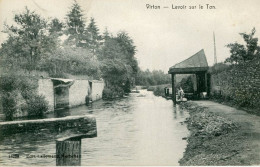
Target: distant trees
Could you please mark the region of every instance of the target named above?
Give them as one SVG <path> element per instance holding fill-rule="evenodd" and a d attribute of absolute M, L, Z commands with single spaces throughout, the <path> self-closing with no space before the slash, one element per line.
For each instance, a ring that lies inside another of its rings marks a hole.
<path fill-rule="evenodd" d="M 171 76 L 169 74 L 165 74 L 163 71 L 159 70 L 149 71 L 148 69 L 145 71 L 139 70 L 139 71 L 136 77 L 136 85 L 152 86 L 155 85 L 167 84 L 171 83 Z"/>
<path fill-rule="evenodd" d="M 233 63 L 237 64 L 249 61 L 253 59 L 257 56 L 260 56 L 260 48 L 258 45 L 258 38 L 255 38 L 254 36 L 256 31 L 255 28 L 253 28 L 250 34 L 242 33 L 239 34 L 243 37 L 243 38 L 246 44 L 247 45 L 243 45 L 236 42 L 234 43 L 228 44 L 227 47 L 231 49 L 230 50 L 231 56 L 224 61 L 233 64 Z"/>

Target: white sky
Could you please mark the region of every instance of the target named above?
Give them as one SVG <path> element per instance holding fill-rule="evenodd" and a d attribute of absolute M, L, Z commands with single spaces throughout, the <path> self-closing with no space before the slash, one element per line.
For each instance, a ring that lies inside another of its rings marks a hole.
<path fill-rule="evenodd" d="M 107 27 L 110 32 L 115 33 L 121 30 L 125 30 L 133 39 L 138 50 L 136 56 L 142 69 L 148 68 L 151 70 L 155 69 L 167 72 L 171 66 L 189 57 L 197 52 L 201 49 L 204 49 L 210 66 L 214 63 L 213 33 L 215 30 L 218 62 L 223 61 L 229 56 L 229 50 L 224 45 L 237 41 L 242 43 L 242 38 L 237 34 L 241 32 L 250 32 L 254 26 L 257 30 L 256 37 L 260 37 L 260 9 L 260 0 L 165 0 L 76 0 L 81 5 L 88 22 L 90 17 L 94 17 L 101 32 Z M 25 6 L 32 10 L 34 10 L 45 18 L 56 17 L 63 20 L 73 1 L 71 0 L 0 0 L 0 30 L 3 30 L 3 23 L 12 24 L 14 13 L 23 11 Z M 192 5 L 197 5 L 201 4 L 205 8 L 206 4 L 215 5 L 217 10 L 175 10 L 171 9 L 171 4 L 176 5 Z M 146 4 L 157 5 L 161 6 L 160 10 L 151 10 L 146 9 Z M 0 35 L 0 44 L 7 38 L 2 32 Z M 170 9 L 163 9 L 163 6 L 168 6 Z"/>

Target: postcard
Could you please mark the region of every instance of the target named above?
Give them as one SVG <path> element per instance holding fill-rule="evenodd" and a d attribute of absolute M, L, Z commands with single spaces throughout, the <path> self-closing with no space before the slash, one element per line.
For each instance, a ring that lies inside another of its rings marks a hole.
<path fill-rule="evenodd" d="M 260 1 L 255 0 L 83 0 L 0 0 L 0 153 L 0 166 L 220 166 L 243 166 L 260 165 L 260 100 L 260 46 L 259 42 L 260 32 Z"/>

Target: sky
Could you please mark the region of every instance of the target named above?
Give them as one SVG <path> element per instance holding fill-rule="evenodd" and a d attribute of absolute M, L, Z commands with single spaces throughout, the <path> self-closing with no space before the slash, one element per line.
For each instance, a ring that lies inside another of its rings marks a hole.
<path fill-rule="evenodd" d="M 215 31 L 216 51 L 218 62 L 223 62 L 226 58 L 230 56 L 229 49 L 225 46 L 230 43 L 238 42 L 243 44 L 243 40 L 239 34 L 243 32 L 249 33 L 255 26 L 256 30 L 256 37 L 260 37 L 260 12 L 259 8 L 260 4 L 260 0 L 166 0 L 76 0 L 81 6 L 88 24 L 91 17 L 95 18 L 98 27 L 101 34 L 106 27 L 113 35 L 120 31 L 126 31 L 133 40 L 137 48 L 136 56 L 140 67 L 144 70 L 148 68 L 150 70 L 162 70 L 166 73 L 170 67 L 186 59 L 202 49 L 204 49 L 209 66 L 214 64 L 214 54 L 213 33 Z M 5 22 L 9 25 L 14 24 L 13 19 L 15 13 L 22 12 L 26 6 L 30 9 L 35 11 L 46 18 L 56 18 L 64 20 L 66 15 L 74 1 L 72 0 L 0 0 L 0 29 L 2 32 Z M 6 34 L 0 33 L 0 44 L 6 40 Z M 186 4 L 186 9 L 172 9 L 172 6 L 182 6 Z M 148 5 L 160 6 L 160 9 L 147 9 Z M 207 3 L 210 6 L 215 6 L 215 9 L 207 9 Z M 189 9 L 189 6 L 196 6 L 196 9 Z M 203 9 L 198 9 L 199 5 L 203 6 Z"/>

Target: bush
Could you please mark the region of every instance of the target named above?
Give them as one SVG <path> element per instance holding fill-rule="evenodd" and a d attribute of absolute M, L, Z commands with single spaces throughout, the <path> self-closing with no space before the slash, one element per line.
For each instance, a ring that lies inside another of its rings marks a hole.
<path fill-rule="evenodd" d="M 45 113 L 44 112 L 48 110 L 48 106 L 47 101 L 43 98 L 45 97 L 37 95 L 37 89 L 36 91 L 37 85 L 37 80 L 33 79 L 23 76 L 15 76 L 14 74 L 10 74 L 7 76 L 2 76 L 0 82 L 0 87 L 2 106 L 3 112 L 5 116 L 6 120 L 12 120 L 15 113 L 19 111 L 23 111 L 27 110 L 28 114 L 28 116 L 41 116 Z"/>
<path fill-rule="evenodd" d="M 48 104 L 44 97 L 42 96 L 37 95 L 33 94 L 29 97 L 30 98 L 26 100 L 27 104 L 28 117 L 29 116 L 43 116 L 44 112 L 48 110 Z"/>
<path fill-rule="evenodd" d="M 156 87 L 153 91 L 154 95 L 159 96 L 164 96 L 165 95 L 164 88 L 165 87 L 160 86 L 156 86 Z"/>
<path fill-rule="evenodd" d="M 105 87 L 102 93 L 102 98 L 105 99 L 114 99 L 119 97 L 123 97 L 124 93 L 123 89 L 119 87 Z"/>
<path fill-rule="evenodd" d="M 8 77 L 1 77 L 0 82 L 0 87 L 1 91 L 11 92 L 11 91 L 15 89 L 16 85 L 15 80 L 16 79 L 12 76 Z"/>
<path fill-rule="evenodd" d="M 4 113 L 6 119 L 8 120 L 12 120 L 13 118 L 13 114 L 14 114 L 16 110 L 15 106 L 16 108 L 16 104 L 14 96 L 13 97 L 11 93 L 3 93 L 1 97 L 2 105 L 3 109 L 3 113 Z"/>
<path fill-rule="evenodd" d="M 149 86 L 147 89 L 147 91 L 154 91 L 156 87 L 154 86 Z"/>
<path fill-rule="evenodd" d="M 216 64 L 211 67 L 210 68 L 209 70 L 210 74 L 214 74 L 221 73 L 223 71 L 224 71 L 228 70 L 232 68 L 232 66 L 224 63 L 218 63 Z"/>

